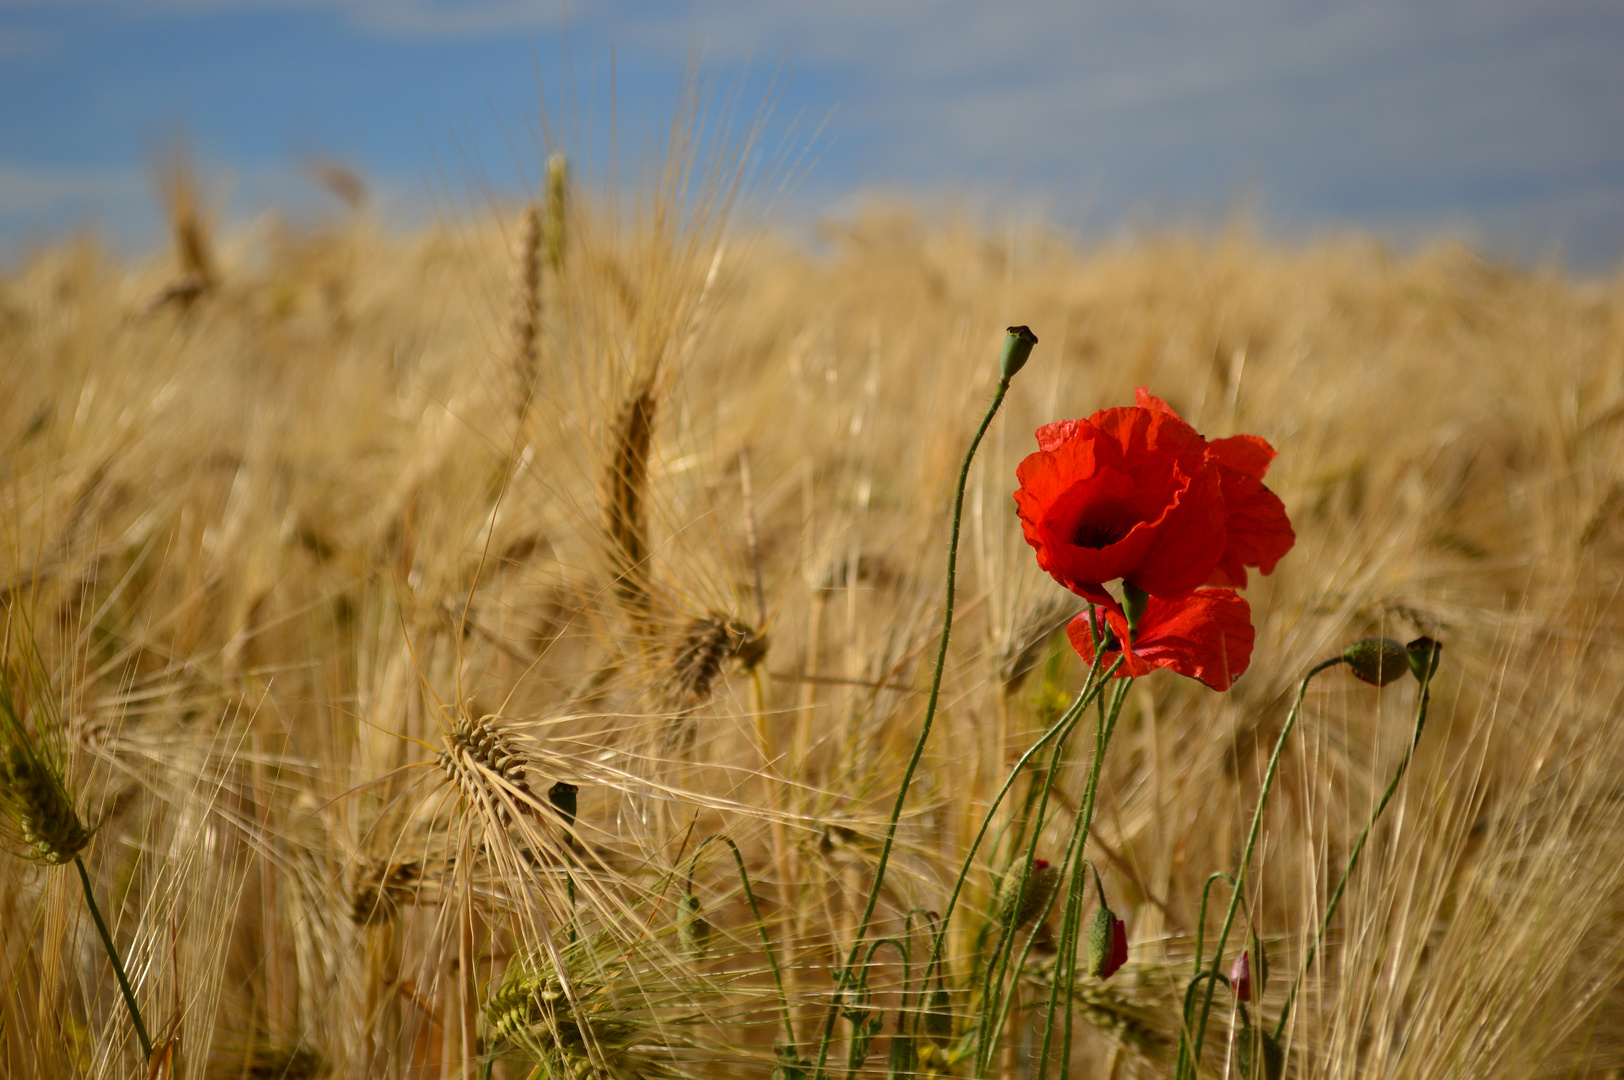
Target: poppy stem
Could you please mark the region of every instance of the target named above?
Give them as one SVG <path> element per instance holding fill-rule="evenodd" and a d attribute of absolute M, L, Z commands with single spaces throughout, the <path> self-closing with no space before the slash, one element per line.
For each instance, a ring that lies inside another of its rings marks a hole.
<path fill-rule="evenodd" d="M 1199 1019 L 1194 1028 L 1192 1047 L 1189 1031 L 1181 1031 L 1179 1052 L 1175 1075 L 1181 1080 L 1195 1076 L 1217 983 L 1222 977 L 1220 970 L 1223 952 L 1246 886 L 1246 874 L 1261 828 L 1262 817 L 1277 773 L 1285 744 L 1299 717 L 1309 684 L 1318 674 L 1345 661 L 1340 655 L 1315 665 L 1301 680 L 1290 712 L 1277 740 L 1266 771 L 1247 838 L 1235 877 L 1230 902 L 1218 936 L 1210 967 L 1206 973 L 1212 976 L 1207 983 Z"/>
<path fill-rule="evenodd" d="M 743 890 L 763 943 L 764 951 L 779 998 L 781 1017 L 787 1036 L 786 1049 L 792 1050 L 795 1044 L 793 1020 L 780 968 L 771 939 L 761 915 L 740 850 L 735 842 L 727 834 L 718 833 L 705 838 L 697 847 L 689 863 L 689 882 L 691 891 L 693 875 L 701 853 L 712 841 L 727 844 L 734 858 Z"/>
<path fill-rule="evenodd" d="M 88 875 L 81 858 L 75 855 L 74 863 L 79 875 L 88 907 L 105 949 L 112 964 L 129 1014 L 136 1032 L 143 1054 L 143 1060 L 151 1059 L 152 1045 L 118 952 L 96 902 Z"/>
<path fill-rule="evenodd" d="M 1417 715 L 1411 739 L 1387 787 L 1365 826 L 1355 842 L 1340 879 L 1332 893 L 1323 918 L 1287 997 L 1273 1033 L 1276 1042 L 1281 1039 L 1297 994 L 1303 979 L 1313 964 L 1320 946 L 1343 897 L 1350 876 L 1359 861 L 1370 833 L 1388 805 L 1410 764 L 1426 721 L 1430 696 L 1429 687 L 1422 686 Z"/>
<path fill-rule="evenodd" d="M 1002 787 L 986 811 L 980 829 L 970 845 L 946 906 L 938 921 L 932 952 L 925 971 L 926 980 L 937 969 L 950 920 L 971 870 L 975 857 L 989 830 L 997 811 L 1031 759 L 1052 739 L 1066 740 L 1083 712 L 1107 683 L 1099 676 L 1100 653 L 1083 691 L 1056 723 L 1028 749 L 1012 768 Z M 1123 662 L 1120 656 L 1105 675 L 1107 680 Z"/>
<path fill-rule="evenodd" d="M 845 963 L 838 974 L 837 994 L 828 1011 L 813 1078 L 817 1080 L 824 1078 L 826 1060 L 838 1012 L 837 1006 L 845 991 L 850 988 L 864 939 L 876 908 L 905 800 L 931 730 L 937 709 L 953 618 L 957 553 L 967 480 L 974 456 L 1009 388 L 1011 373 L 1000 378 L 995 394 L 965 454 L 957 481 L 947 565 L 944 615 L 937 658 L 925 714 L 914 749 L 900 782 L 874 872 L 867 900 Z"/>
<path fill-rule="evenodd" d="M 1062 999 L 1069 1004 L 1065 1012 L 1059 1070 L 1060 1080 L 1067 1080 L 1071 1056 L 1073 1009 L 1069 1007 L 1075 988 L 1078 946 L 1081 939 L 1082 913 L 1087 891 L 1085 869 L 1092 874 L 1102 907 L 1106 906 L 1103 886 L 1096 866 L 1083 857 L 1096 806 L 1098 785 L 1103 760 L 1123 704 L 1133 680 L 1129 679 L 1118 688 L 1107 715 L 1102 698 L 1093 757 L 1082 803 L 1077 812 L 1067 859 L 1072 871 L 1060 941 L 1053 972 L 1045 1022 L 1042 1048 L 1039 1054 L 1039 1080 L 1046 1080 L 1056 1012 Z"/>

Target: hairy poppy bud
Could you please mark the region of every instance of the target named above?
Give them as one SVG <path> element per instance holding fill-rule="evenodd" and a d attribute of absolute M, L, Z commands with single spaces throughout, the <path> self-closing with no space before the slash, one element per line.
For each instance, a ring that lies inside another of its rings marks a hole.
<path fill-rule="evenodd" d="M 703 960 L 708 950 L 712 928 L 703 916 L 699 899 L 690 891 L 686 891 L 679 901 L 677 923 L 678 937 L 684 951 L 690 959 L 696 962 Z"/>
<path fill-rule="evenodd" d="M 1128 951 L 1125 924 L 1108 908 L 1102 907 L 1095 914 L 1089 928 L 1087 946 L 1087 971 L 1099 979 L 1109 978 L 1126 962 Z"/>
<path fill-rule="evenodd" d="M 1396 640 L 1388 637 L 1368 637 L 1357 641 L 1348 646 L 1343 654 L 1343 659 L 1355 676 L 1365 682 L 1380 686 L 1384 686 L 1396 680 L 1412 668 L 1409 654 L 1404 645 Z"/>
<path fill-rule="evenodd" d="M 1276 1039 L 1262 1026 L 1254 1027 L 1242 1007 L 1242 1024 L 1237 1036 L 1236 1055 L 1236 1075 L 1244 1080 L 1279 1080 L 1284 1071 L 1284 1051 Z"/>
<path fill-rule="evenodd" d="M 1025 365 L 1038 339 L 1028 326 L 1022 325 L 1008 327 L 1001 355 L 1001 379 L 1007 381 L 1013 378 Z"/>
<path fill-rule="evenodd" d="M 1233 963 L 1229 975 L 1231 989 L 1239 1002 L 1248 1002 L 1252 1000 L 1252 978 L 1249 951 L 1243 950 Z"/>
<path fill-rule="evenodd" d="M 953 1031 L 953 1018 L 948 991 L 944 988 L 939 987 L 930 993 L 923 1021 L 923 1032 L 928 1038 L 944 1043 L 950 1039 Z"/>
<path fill-rule="evenodd" d="M 887 1080 L 909 1078 L 914 1077 L 918 1066 L 918 1054 L 914 1039 L 900 1031 L 891 1037 L 887 1068 Z"/>
<path fill-rule="evenodd" d="M 1406 647 L 1410 671 L 1422 685 L 1427 684 L 1436 671 L 1441 658 L 1442 644 L 1429 637 L 1423 636 L 1410 641 Z"/>
<path fill-rule="evenodd" d="M 1058 886 L 1059 872 L 1045 859 L 1033 859 L 1029 873 L 1026 877 L 1024 896 L 1022 892 L 1020 876 L 1012 875 L 1006 878 L 1000 890 L 1000 920 L 1013 931 L 1021 929 L 1046 909 Z"/>

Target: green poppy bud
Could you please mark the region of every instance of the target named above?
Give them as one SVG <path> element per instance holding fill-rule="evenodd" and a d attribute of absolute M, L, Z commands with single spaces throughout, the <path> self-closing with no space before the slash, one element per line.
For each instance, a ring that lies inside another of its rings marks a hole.
<path fill-rule="evenodd" d="M 679 900 L 677 923 L 678 937 L 684 951 L 691 960 L 698 962 L 703 960 L 708 950 L 712 929 L 709 923 L 703 916 L 699 899 L 690 891 L 686 891 Z"/>
<path fill-rule="evenodd" d="M 1236 1054 L 1236 1075 L 1244 1080 L 1280 1080 L 1284 1072 L 1284 1051 L 1276 1039 L 1263 1026 L 1255 1027 L 1251 1025 L 1243 1006 L 1241 1015 L 1242 1023 L 1237 1035 Z"/>
<path fill-rule="evenodd" d="M 887 1071 L 887 1080 L 901 1080 L 914 1077 L 918 1064 L 917 1049 L 913 1038 L 899 1031 L 891 1037 Z"/>
<path fill-rule="evenodd" d="M 949 994 L 945 988 L 937 987 L 929 996 L 923 1020 L 923 1030 L 926 1037 L 944 1044 L 951 1039 L 954 1025 Z"/>
<path fill-rule="evenodd" d="M 1009 326 L 1001 355 L 1001 379 L 1006 382 L 1013 378 L 1027 362 L 1033 347 L 1039 342 L 1034 333 L 1026 325 Z"/>
<path fill-rule="evenodd" d="M 1099 979 L 1110 978 L 1127 960 L 1127 942 L 1125 925 L 1109 908 L 1101 907 L 1095 914 L 1090 924 L 1087 941 L 1087 971 Z"/>
<path fill-rule="evenodd" d="M 1023 928 L 1046 909 L 1058 886 L 1059 872 L 1045 859 L 1034 859 L 1022 893 L 1020 877 L 1013 874 L 1005 878 L 1000 890 L 999 907 L 999 920 L 1013 931 Z"/>
<path fill-rule="evenodd" d="M 1411 660 L 1406 647 L 1395 639 L 1384 637 L 1368 637 L 1355 642 L 1348 646 L 1343 654 L 1343 659 L 1354 675 L 1363 681 L 1383 687 L 1411 670 Z"/>
<path fill-rule="evenodd" d="M 1406 647 L 1410 671 L 1421 684 L 1426 685 L 1435 673 L 1441 658 L 1442 644 L 1429 637 L 1424 636 L 1412 640 Z"/>

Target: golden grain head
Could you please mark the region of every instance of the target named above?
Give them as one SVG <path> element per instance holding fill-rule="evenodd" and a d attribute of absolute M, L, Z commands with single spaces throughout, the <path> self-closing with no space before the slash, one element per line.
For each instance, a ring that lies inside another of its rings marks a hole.
<path fill-rule="evenodd" d="M 512 809 L 522 814 L 534 814 L 536 796 L 529 786 L 527 759 L 515 736 L 499 726 L 495 717 L 459 716 L 444 737 L 445 746 L 437 755 L 438 764 L 450 781 L 457 786 L 470 806 L 503 827 L 512 822 Z"/>
<path fill-rule="evenodd" d="M 90 843 L 92 832 L 79 817 L 61 772 L 45 759 L 24 736 L 7 746 L 3 765 L 4 775 L 0 779 L 0 812 L 15 851 L 26 858 L 55 865 L 70 861 Z"/>
<path fill-rule="evenodd" d="M 352 879 L 350 917 L 358 925 L 380 925 L 395 920 L 403 907 L 416 902 L 422 884 L 423 870 L 422 863 L 414 859 L 391 861 L 361 860 Z"/>
<path fill-rule="evenodd" d="M 683 708 L 697 707 L 709 699 L 714 691 L 716 681 L 730 660 L 747 670 L 759 663 L 765 657 L 768 645 L 766 636 L 744 622 L 721 613 L 714 613 L 689 620 L 672 643 L 667 683 L 674 704 Z"/>

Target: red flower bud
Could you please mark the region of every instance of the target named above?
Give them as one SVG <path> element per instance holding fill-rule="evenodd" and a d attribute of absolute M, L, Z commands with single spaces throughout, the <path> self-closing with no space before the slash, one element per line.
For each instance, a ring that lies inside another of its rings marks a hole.
<path fill-rule="evenodd" d="M 1237 999 L 1242 1002 L 1248 1002 L 1252 1000 L 1252 984 L 1249 951 L 1243 950 L 1233 963 L 1229 975 L 1231 989 Z"/>
<path fill-rule="evenodd" d="M 1096 978 L 1107 979 L 1123 966 L 1128 956 L 1128 946 L 1125 925 L 1110 909 L 1103 907 L 1096 912 L 1090 925 L 1087 944 L 1087 970 Z"/>

